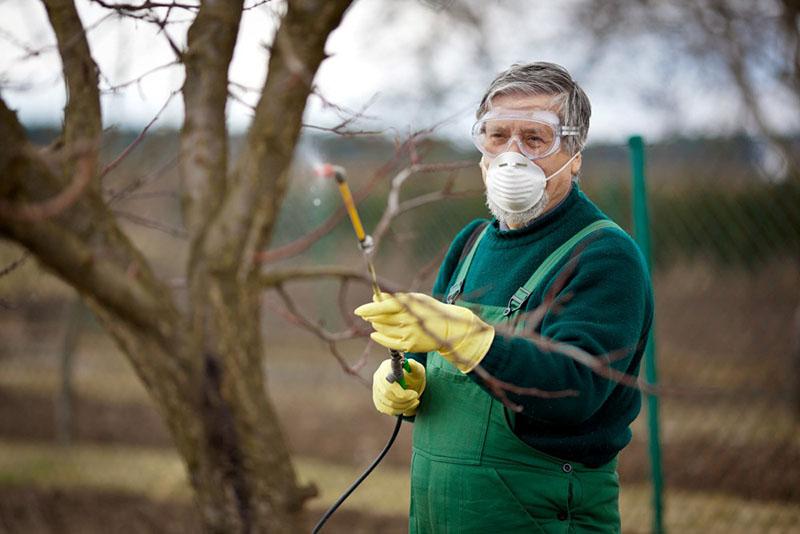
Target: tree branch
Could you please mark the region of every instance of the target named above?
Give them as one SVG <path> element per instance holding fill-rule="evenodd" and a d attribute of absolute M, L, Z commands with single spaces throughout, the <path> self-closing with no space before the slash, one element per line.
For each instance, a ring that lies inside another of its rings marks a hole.
<path fill-rule="evenodd" d="M 83 154 L 79 157 L 73 170 L 75 174 L 67 186 L 57 194 L 45 200 L 37 202 L 28 202 L 16 203 L 0 198 L 0 218 L 31 222 L 44 220 L 56 216 L 74 204 L 80 197 L 93 178 L 94 164 L 94 157 L 96 153 L 96 148 L 92 146 L 82 149 Z"/>
<path fill-rule="evenodd" d="M 82 24 L 72 0 L 43 0 L 52 27 L 55 32 L 64 72 L 68 98 L 65 113 L 64 137 L 66 150 L 71 153 L 77 145 L 96 147 L 102 130 L 100 101 L 98 86 L 98 69 L 92 57 Z M 94 153 L 86 156 L 93 174 L 97 156 L 96 148 Z M 64 175 L 74 176 L 71 164 L 66 163 Z"/>
<path fill-rule="evenodd" d="M 100 173 L 100 177 L 103 178 L 115 169 L 142 141 L 153 124 L 157 121 L 172 99 L 177 93 L 177 91 L 172 91 L 165 102 L 155 115 L 145 126 L 137 137 L 113 160 L 104 167 Z"/>
<path fill-rule="evenodd" d="M 183 57 L 186 73 L 183 94 L 185 120 L 180 141 L 179 168 L 183 192 L 184 218 L 185 225 L 191 237 L 193 252 L 203 238 L 207 226 L 225 196 L 225 175 L 227 171 L 227 136 L 225 111 L 228 93 L 227 74 L 238 33 L 244 0 L 222 0 L 217 2 L 204 2 L 188 32 L 188 47 Z"/>
<path fill-rule="evenodd" d="M 0 234 L 10 238 L 27 248 L 45 265 L 81 292 L 90 296 L 124 321 L 149 329 L 163 340 L 169 335 L 175 324 L 175 311 L 167 289 L 158 282 L 139 253 L 119 230 L 98 191 L 88 188 L 75 199 L 73 208 L 68 210 L 62 205 L 55 221 L 51 212 L 46 212 L 52 218 L 34 217 L 24 221 L 0 212 Z M 13 112 L 7 108 L 4 101 L 0 99 L 0 170 L 0 199 L 7 203 L 10 197 L 23 201 L 45 195 L 57 187 L 59 181 L 41 155 L 28 144 L 22 128 Z M 48 211 L 52 204 L 44 204 Z"/>
<path fill-rule="evenodd" d="M 356 280 L 371 286 L 371 279 L 366 271 L 338 266 L 314 266 L 312 267 L 300 267 L 291 269 L 267 271 L 258 274 L 255 282 L 256 286 L 265 289 L 277 287 L 289 281 L 296 281 L 326 278 L 338 278 L 348 280 Z M 399 285 L 379 277 L 378 282 L 381 288 L 390 291 L 399 291 Z"/>
<path fill-rule="evenodd" d="M 324 46 L 329 34 L 339 23 L 351 0 L 311 0 L 299 1 L 289 0 L 286 14 L 278 30 L 268 64 L 268 73 L 243 150 L 230 180 L 232 188 L 210 229 L 204 248 L 207 255 L 220 265 L 240 265 L 238 277 L 246 276 L 253 270 L 255 253 L 268 242 L 287 186 L 287 172 L 300 130 L 305 103 L 312 88 L 309 77 L 314 75 L 325 56 Z"/>
<path fill-rule="evenodd" d="M 360 375 L 359 371 L 363 364 L 361 364 L 363 357 L 354 365 L 350 365 L 338 349 L 335 342 L 356 337 L 356 330 L 348 330 L 339 334 L 329 332 L 321 326 L 314 323 L 301 314 L 298 310 L 291 297 L 280 284 L 274 288 L 286 307 L 285 311 L 277 310 L 287 320 L 302 327 L 311 332 L 322 340 L 327 342 L 330 351 L 341 367 L 346 373 L 357 378 L 359 382 L 368 387 L 369 382 Z"/>

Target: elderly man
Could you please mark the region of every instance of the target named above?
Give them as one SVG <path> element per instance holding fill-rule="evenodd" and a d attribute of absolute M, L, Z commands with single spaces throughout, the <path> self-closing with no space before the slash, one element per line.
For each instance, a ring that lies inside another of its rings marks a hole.
<path fill-rule="evenodd" d="M 641 254 L 633 241 L 582 193 L 577 180 L 590 117 L 590 101 L 564 68 L 547 62 L 513 66 L 493 80 L 480 104 L 471 137 L 483 155 L 480 162 L 492 221 L 473 220 L 456 236 L 438 274 L 431 297 L 416 292 L 386 295 L 358 308 L 355 313 L 373 324 L 372 339 L 387 347 L 408 352 L 412 370 L 405 375 L 407 390 L 388 380 L 390 361 L 383 362 L 373 378 L 373 401 L 382 414 L 414 416 L 410 531 L 422 533 L 544 532 L 549 533 L 620 532 L 616 455 L 632 439 L 629 426 L 640 410 L 640 392 L 604 377 L 565 354 L 565 347 L 572 347 L 617 371 L 637 376 L 653 313 L 652 291 Z"/>

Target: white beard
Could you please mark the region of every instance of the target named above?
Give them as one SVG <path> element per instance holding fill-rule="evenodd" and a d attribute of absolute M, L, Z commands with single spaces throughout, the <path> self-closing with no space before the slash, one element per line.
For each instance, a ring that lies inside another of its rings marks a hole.
<path fill-rule="evenodd" d="M 546 190 L 539 201 L 532 207 L 522 212 L 516 213 L 509 212 L 501 208 L 486 195 L 486 204 L 492 215 L 500 221 L 504 222 L 509 228 L 513 227 L 520 228 L 526 225 L 542 214 L 549 201 L 549 196 Z"/>

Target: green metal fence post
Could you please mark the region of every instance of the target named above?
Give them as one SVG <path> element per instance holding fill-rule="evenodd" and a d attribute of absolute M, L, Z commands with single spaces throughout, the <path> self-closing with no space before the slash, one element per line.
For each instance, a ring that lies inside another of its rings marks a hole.
<path fill-rule="evenodd" d="M 632 136 L 629 140 L 633 186 L 633 207 L 634 237 L 644 255 L 648 268 L 652 272 L 649 220 L 645 182 L 645 166 L 644 143 L 641 136 Z M 658 397 L 649 394 L 647 400 L 649 439 L 649 448 L 653 486 L 653 516 L 652 531 L 656 534 L 661 534 L 665 532 L 663 524 L 663 482 L 659 428 L 659 418 Z M 644 356 L 645 376 L 648 383 L 653 385 L 657 384 L 657 374 L 654 332 L 655 328 L 655 323 L 651 330 Z"/>

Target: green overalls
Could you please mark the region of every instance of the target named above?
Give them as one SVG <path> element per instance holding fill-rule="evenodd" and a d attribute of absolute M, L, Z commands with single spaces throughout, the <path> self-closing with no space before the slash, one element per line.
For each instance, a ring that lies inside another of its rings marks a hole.
<path fill-rule="evenodd" d="M 428 354 L 426 370 L 427 385 L 414 422 L 411 476 L 410 532 L 420 534 L 513 533 L 611 533 L 620 531 L 618 504 L 619 487 L 615 459 L 597 468 L 590 468 L 576 462 L 565 461 L 535 450 L 513 433 L 513 413 L 437 353 L 432 351 Z M 489 324 L 511 324 L 518 333 L 523 327 L 518 315 L 528 297 L 558 262 L 565 257 L 582 238 L 601 228 L 617 227 L 612 221 L 600 220 L 584 228 L 548 257 L 523 287 L 517 291 L 507 307 L 479 305 L 458 299 L 476 249 L 485 232 L 485 228 L 463 262 L 448 297 L 448 302 L 467 307 Z"/>

